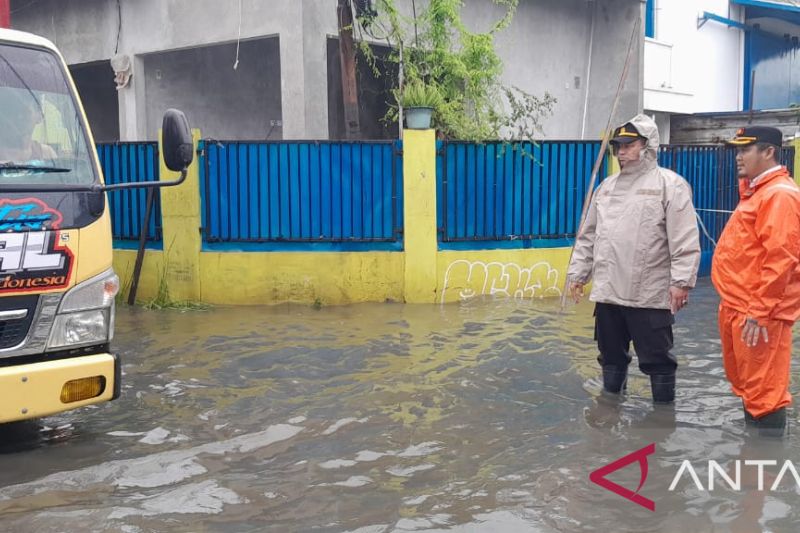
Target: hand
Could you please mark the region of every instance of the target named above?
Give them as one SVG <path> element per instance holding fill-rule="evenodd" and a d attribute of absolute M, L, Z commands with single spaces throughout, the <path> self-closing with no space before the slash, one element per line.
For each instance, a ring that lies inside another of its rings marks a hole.
<path fill-rule="evenodd" d="M 759 326 L 757 319 L 750 317 L 746 317 L 742 322 L 742 342 L 743 340 L 748 347 L 755 347 L 759 341 L 759 337 L 763 336 L 764 343 L 768 343 L 768 336 L 767 327 Z"/>
<path fill-rule="evenodd" d="M 579 303 L 581 299 L 584 295 L 584 288 L 585 284 L 578 282 L 570 282 L 568 291 L 570 296 L 576 304 Z"/>
<path fill-rule="evenodd" d="M 676 313 L 688 304 L 689 298 L 688 300 L 689 289 L 672 286 L 670 286 L 669 291 L 670 307 L 673 315 Z"/>

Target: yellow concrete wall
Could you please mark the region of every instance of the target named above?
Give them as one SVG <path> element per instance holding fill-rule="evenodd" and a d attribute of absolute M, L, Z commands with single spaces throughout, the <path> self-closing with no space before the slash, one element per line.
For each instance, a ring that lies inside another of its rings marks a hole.
<path fill-rule="evenodd" d="M 155 298 L 160 280 L 163 275 L 163 252 L 159 250 L 149 250 L 145 252 L 137 293 L 137 302 L 146 302 Z M 122 300 L 127 302 L 136 256 L 136 250 L 125 250 L 115 249 L 113 253 L 113 267 L 120 280 L 121 287 L 120 291 Z"/>
<path fill-rule="evenodd" d="M 307 304 L 335 305 L 362 302 L 404 301 L 414 303 L 434 303 L 453 302 L 480 295 L 517 298 L 558 297 L 562 290 L 570 248 L 461 251 L 438 251 L 436 211 L 436 175 L 435 132 L 431 130 L 408 131 L 404 134 L 404 251 L 338 252 L 267 252 L 201 251 L 199 182 L 197 160 L 191 166 L 185 183 L 177 187 L 162 190 L 164 250 L 146 250 L 137 298 L 140 303 L 156 298 L 160 282 L 165 279 L 170 300 L 237 305 L 258 305 L 291 302 Z M 123 282 L 123 298 L 127 297 L 136 256 L 136 250 L 114 250 L 114 267 Z M 162 168 L 162 179 L 173 179 L 177 176 Z M 195 142 L 201 137 L 194 131 Z"/>
<path fill-rule="evenodd" d="M 788 170 L 792 171 L 794 180 L 796 183 L 800 185 L 800 138 L 795 138 L 792 142 L 792 146 L 794 146 L 795 150 L 794 168 Z"/>
<path fill-rule="evenodd" d="M 612 155 L 609 159 L 609 167 L 608 171 L 610 175 L 620 172 L 621 168 L 618 161 L 617 157 Z M 600 179 L 598 175 L 598 183 Z"/>
<path fill-rule="evenodd" d="M 563 289 L 570 248 L 548 248 L 504 250 L 462 251 L 442 251 L 438 253 L 437 303 L 457 302 L 481 295 L 514 298 L 531 298 L 560 297 Z"/>
<path fill-rule="evenodd" d="M 365 302 L 403 301 L 404 257 L 403 252 L 349 252 L 345 253 L 327 252 L 201 252 L 199 256 L 198 270 L 200 277 L 199 296 L 191 301 L 215 304 L 246 305 L 267 305 L 290 302 L 310 304 L 334 305 Z M 156 297 L 159 284 L 164 274 L 163 251 L 147 249 L 145 255 L 137 295 L 137 302 L 146 302 Z M 114 269 L 121 279 L 123 298 L 127 299 L 136 256 L 136 250 L 114 250 Z M 170 300 L 181 301 L 174 297 L 167 278 Z"/>
<path fill-rule="evenodd" d="M 408 130 L 404 132 L 403 151 L 404 223 L 404 248 L 406 256 L 405 269 L 405 300 L 411 303 L 429 303 L 436 300 L 437 245 L 436 150 L 435 130 Z"/>
<path fill-rule="evenodd" d="M 178 186 L 161 188 L 161 202 L 163 237 L 163 247 L 167 254 L 167 277 L 170 299 L 176 301 L 198 301 L 200 297 L 200 276 L 198 256 L 201 250 L 202 238 L 200 233 L 201 223 L 201 205 L 199 175 L 199 157 L 195 155 L 194 160 L 188 168 L 186 180 Z M 179 178 L 179 173 L 167 170 L 162 157 L 160 163 L 160 175 L 162 181 L 171 181 Z M 192 130 L 193 142 L 196 151 L 201 135 L 199 130 Z M 161 145 L 159 149 L 164 153 Z"/>
<path fill-rule="evenodd" d="M 405 254 L 401 252 L 297 252 L 202 252 L 199 259 L 200 283 L 200 297 L 194 300 L 214 304 L 253 305 L 292 302 L 310 304 L 336 305 L 361 302 L 408 301 L 404 293 Z M 518 250 L 440 251 L 436 253 L 437 273 L 431 284 L 436 288 L 426 303 L 450 303 L 481 295 L 517 298 L 560 297 L 563 287 L 569 248 Z M 154 298 L 163 272 L 163 251 L 147 249 L 136 300 L 144 302 Z M 114 268 L 121 278 L 126 298 L 136 254 L 135 250 L 114 250 Z"/>
<path fill-rule="evenodd" d="M 307 304 L 337 305 L 362 302 L 409 301 L 404 292 L 405 267 L 406 255 L 400 252 L 203 252 L 199 256 L 200 296 L 193 300 L 212 304 L 249 305 L 267 305 L 291 302 Z M 426 301 L 417 303 L 452 303 L 481 295 L 516 298 L 561 297 L 570 248 L 537 248 L 532 249 L 462 251 L 440 251 L 435 254 L 437 272 L 431 283 L 434 288 Z M 163 252 L 159 250 L 146 250 L 136 301 L 145 302 L 155 297 L 163 272 Z M 121 279 L 126 299 L 136 255 L 136 250 L 114 250 L 114 268 Z"/>
<path fill-rule="evenodd" d="M 217 304 L 254 305 L 290 302 L 331 305 L 365 302 L 403 301 L 404 257 L 403 252 L 315 252 L 202 252 L 200 256 L 201 290 L 202 302 Z"/>

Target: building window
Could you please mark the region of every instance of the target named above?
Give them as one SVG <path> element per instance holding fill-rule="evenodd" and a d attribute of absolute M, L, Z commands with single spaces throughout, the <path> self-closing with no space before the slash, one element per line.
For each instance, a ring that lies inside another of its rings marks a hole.
<path fill-rule="evenodd" d="M 646 0 L 645 29 L 645 36 L 651 38 L 655 38 L 655 28 L 656 0 Z"/>

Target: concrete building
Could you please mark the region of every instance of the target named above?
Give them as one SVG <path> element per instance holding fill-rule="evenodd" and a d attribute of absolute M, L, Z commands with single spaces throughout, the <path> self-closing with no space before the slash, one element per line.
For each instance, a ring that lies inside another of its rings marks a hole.
<path fill-rule="evenodd" d="M 709 140 L 728 132 L 730 125 L 720 126 L 726 132 L 713 132 L 719 113 L 731 117 L 731 125 L 738 120 L 737 112 L 788 108 L 793 104 L 800 104 L 800 3 L 795 0 L 646 0 L 646 33 L 644 59 L 644 108 L 655 116 L 665 139 L 670 139 L 670 127 L 695 128 L 707 117 L 702 139 Z M 789 125 L 782 122 L 785 113 L 777 113 L 775 125 L 794 131 Z M 687 131 L 681 131 L 678 136 L 682 141 L 694 138 Z M 675 115 L 699 115 L 690 121 L 683 117 L 675 119 Z M 769 121 L 764 113 L 759 113 L 760 119 Z"/>
<path fill-rule="evenodd" d="M 98 140 L 154 140 L 163 111 L 169 107 L 181 108 L 206 137 L 225 139 L 325 139 L 342 137 L 341 83 L 338 55 L 337 0 L 11 0 L 11 27 L 43 35 L 56 43 L 70 64 Z M 547 138 L 596 138 L 604 128 L 621 73 L 633 25 L 644 14 L 641 0 L 521 0 L 513 24 L 499 35 L 496 45 L 504 64 L 503 82 L 539 95 L 548 91 L 558 99 L 554 114 L 543 123 Z M 616 121 L 642 110 L 642 35 L 636 35 L 631 67 L 618 110 Z M 362 133 L 367 138 L 396 136 L 397 130 L 378 123 L 386 98 L 385 87 L 362 89 Z M 472 30 L 485 29 L 504 12 L 490 0 L 466 0 L 464 18 Z M 126 87 L 116 90 L 110 60 L 116 56 L 128 56 L 132 75 Z M 411 10 L 411 0 L 396 0 L 403 9 Z"/>

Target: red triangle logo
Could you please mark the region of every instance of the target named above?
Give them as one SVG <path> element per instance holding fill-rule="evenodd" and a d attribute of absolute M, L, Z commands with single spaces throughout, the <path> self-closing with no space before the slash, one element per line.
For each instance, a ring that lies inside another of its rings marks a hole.
<path fill-rule="evenodd" d="M 647 457 L 655 452 L 655 443 L 652 443 L 619 459 L 590 473 L 589 478 L 592 482 L 641 506 L 651 511 L 655 511 L 655 502 L 646 498 L 638 493 L 644 485 L 646 481 L 648 473 L 648 464 Z M 640 469 L 640 484 L 634 492 L 629 489 L 607 479 L 606 476 L 634 462 L 638 462 Z"/>

